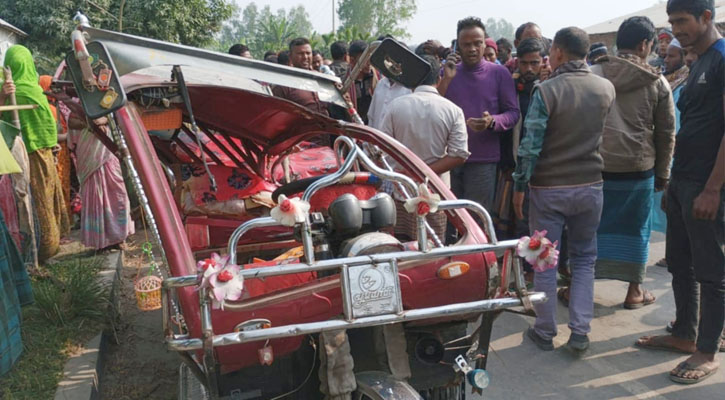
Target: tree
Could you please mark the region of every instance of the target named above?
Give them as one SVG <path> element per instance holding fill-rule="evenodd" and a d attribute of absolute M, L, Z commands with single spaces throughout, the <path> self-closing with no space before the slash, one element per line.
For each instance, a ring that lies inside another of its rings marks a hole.
<path fill-rule="evenodd" d="M 485 23 L 486 32 L 487 36 L 497 40 L 501 38 L 505 38 L 509 40 L 513 43 L 515 35 L 515 30 L 513 24 L 506 20 L 502 18 L 497 20 L 494 18 L 488 18 Z"/>
<path fill-rule="evenodd" d="M 290 40 L 296 37 L 307 37 L 310 41 L 319 45 L 321 38 L 314 32 L 306 9 L 301 5 L 291 8 L 287 11 L 281 8 L 273 12 L 270 6 L 266 6 L 260 10 L 253 1 L 242 10 L 240 19 L 240 11 L 236 8 L 231 19 L 225 23 L 219 36 L 216 48 L 220 51 L 225 51 L 232 45 L 236 43 L 244 43 L 249 47 L 252 55 L 260 59 L 267 50 L 279 51 L 287 48 Z"/>
<path fill-rule="evenodd" d="M 362 40 L 368 42 L 372 41 L 375 37 L 368 31 L 362 31 L 356 26 L 348 27 L 350 26 L 339 29 L 335 40 L 340 40 L 349 43 L 355 40 Z"/>
<path fill-rule="evenodd" d="M 233 10 L 229 0 L 95 0 L 91 1 L 85 0 L 0 0 L 0 9 L 4 11 L 2 18 L 29 34 L 23 43 L 33 51 L 40 71 L 45 72 L 52 72 L 60 60 L 70 48 L 70 33 L 75 27 L 72 18 L 79 9 L 89 18 L 92 26 L 117 31 L 121 25 L 123 32 L 183 44 L 200 47 L 205 46 L 213 42 L 215 34 L 220 31 L 223 22 L 231 16 Z"/>
<path fill-rule="evenodd" d="M 365 1 L 353 0 L 340 0 L 337 12 L 341 22 L 340 32 L 348 28 L 357 27 L 359 32 L 370 32 L 373 37 L 388 34 L 398 38 L 407 38 L 410 36 L 402 24 L 412 18 L 417 9 L 416 0 L 369 0 Z"/>

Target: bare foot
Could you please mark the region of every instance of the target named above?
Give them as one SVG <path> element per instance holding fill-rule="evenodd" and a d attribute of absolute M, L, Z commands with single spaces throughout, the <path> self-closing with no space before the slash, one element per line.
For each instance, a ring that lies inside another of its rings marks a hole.
<path fill-rule="evenodd" d="M 643 336 L 635 342 L 636 346 L 644 348 L 671 351 L 690 354 L 695 353 L 696 349 L 695 342 L 688 340 L 675 337 L 671 335 L 661 335 L 659 336 Z"/>

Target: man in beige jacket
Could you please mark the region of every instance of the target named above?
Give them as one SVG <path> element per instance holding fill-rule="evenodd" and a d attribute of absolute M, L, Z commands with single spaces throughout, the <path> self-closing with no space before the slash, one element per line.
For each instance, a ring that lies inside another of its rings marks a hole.
<path fill-rule="evenodd" d="M 655 27 L 647 17 L 633 17 L 624 21 L 619 29 L 617 37 L 618 55 L 601 59 L 591 70 L 612 82 L 616 90 L 616 100 L 606 122 L 600 151 L 604 161 L 604 204 L 600 227 L 597 234 L 598 244 L 598 257 L 596 265 L 596 277 L 630 282 L 624 302 L 624 308 L 634 309 L 654 303 L 655 297 L 642 287 L 649 250 L 650 230 L 654 191 L 662 191 L 667 185 L 675 141 L 675 115 L 673 98 L 668 82 L 645 61 L 654 43 Z"/>

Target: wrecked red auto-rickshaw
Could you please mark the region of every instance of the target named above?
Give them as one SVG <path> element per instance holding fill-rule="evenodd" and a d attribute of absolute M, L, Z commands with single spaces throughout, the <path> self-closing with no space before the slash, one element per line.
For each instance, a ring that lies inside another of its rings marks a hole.
<path fill-rule="evenodd" d="M 163 329 L 167 346 L 181 355 L 179 398 L 280 399 L 348 398 L 371 399 L 463 399 L 467 386 L 479 392 L 489 383 L 485 369 L 493 319 L 504 310 L 527 310 L 546 299 L 544 294 L 526 292 L 519 258 L 514 255 L 518 240 L 498 241 L 488 212 L 475 202 L 456 199 L 439 177 L 416 155 L 388 135 L 358 123 L 359 117 L 343 96 L 350 84 L 333 76 L 92 28 L 83 20 L 73 35 L 74 47 L 55 75 L 54 95 L 90 118 L 108 117 L 111 135 L 97 134 L 124 161 L 157 242 L 155 249 L 163 267 Z M 411 87 L 420 81 L 418 72 L 428 64 L 391 40 L 373 43 L 363 56 L 389 78 Z M 272 95 L 271 87 L 278 85 L 314 92 L 335 117 L 324 116 Z M 455 242 L 447 246 L 426 221 L 427 206 L 437 209 L 457 233 Z M 396 234 L 409 202 L 426 203 L 426 207 L 412 207 L 413 235 Z M 71 101 L 79 97 L 83 109 Z M 329 145 L 314 145 L 328 139 Z"/>

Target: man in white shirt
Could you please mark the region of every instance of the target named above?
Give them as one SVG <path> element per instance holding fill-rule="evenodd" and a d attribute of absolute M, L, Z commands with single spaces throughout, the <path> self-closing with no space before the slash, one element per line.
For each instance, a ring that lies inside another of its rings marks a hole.
<path fill-rule="evenodd" d="M 391 101 L 382 122 L 380 129 L 393 137 L 410 149 L 450 186 L 450 170 L 464 163 L 470 154 L 468 150 L 468 137 L 465 119 L 462 109 L 449 100 L 439 95 L 437 88 L 440 77 L 440 64 L 436 57 L 427 55 L 422 57 L 432 66 L 429 74 L 412 94 L 402 96 Z M 445 213 L 439 212 L 428 217 L 429 222 L 442 240 L 445 230 Z M 401 215 L 398 222 L 403 234 L 412 232 L 404 227 L 408 223 L 401 223 L 401 218 L 408 218 Z M 409 234 L 412 240 L 415 234 Z M 396 234 L 400 230 L 396 226 Z"/>
<path fill-rule="evenodd" d="M 400 84 L 390 80 L 386 77 L 385 77 L 379 81 L 373 94 L 372 100 L 368 112 L 368 126 L 381 130 L 383 119 L 387 113 L 388 107 L 393 100 L 399 97 L 412 93 L 412 91 Z"/>

